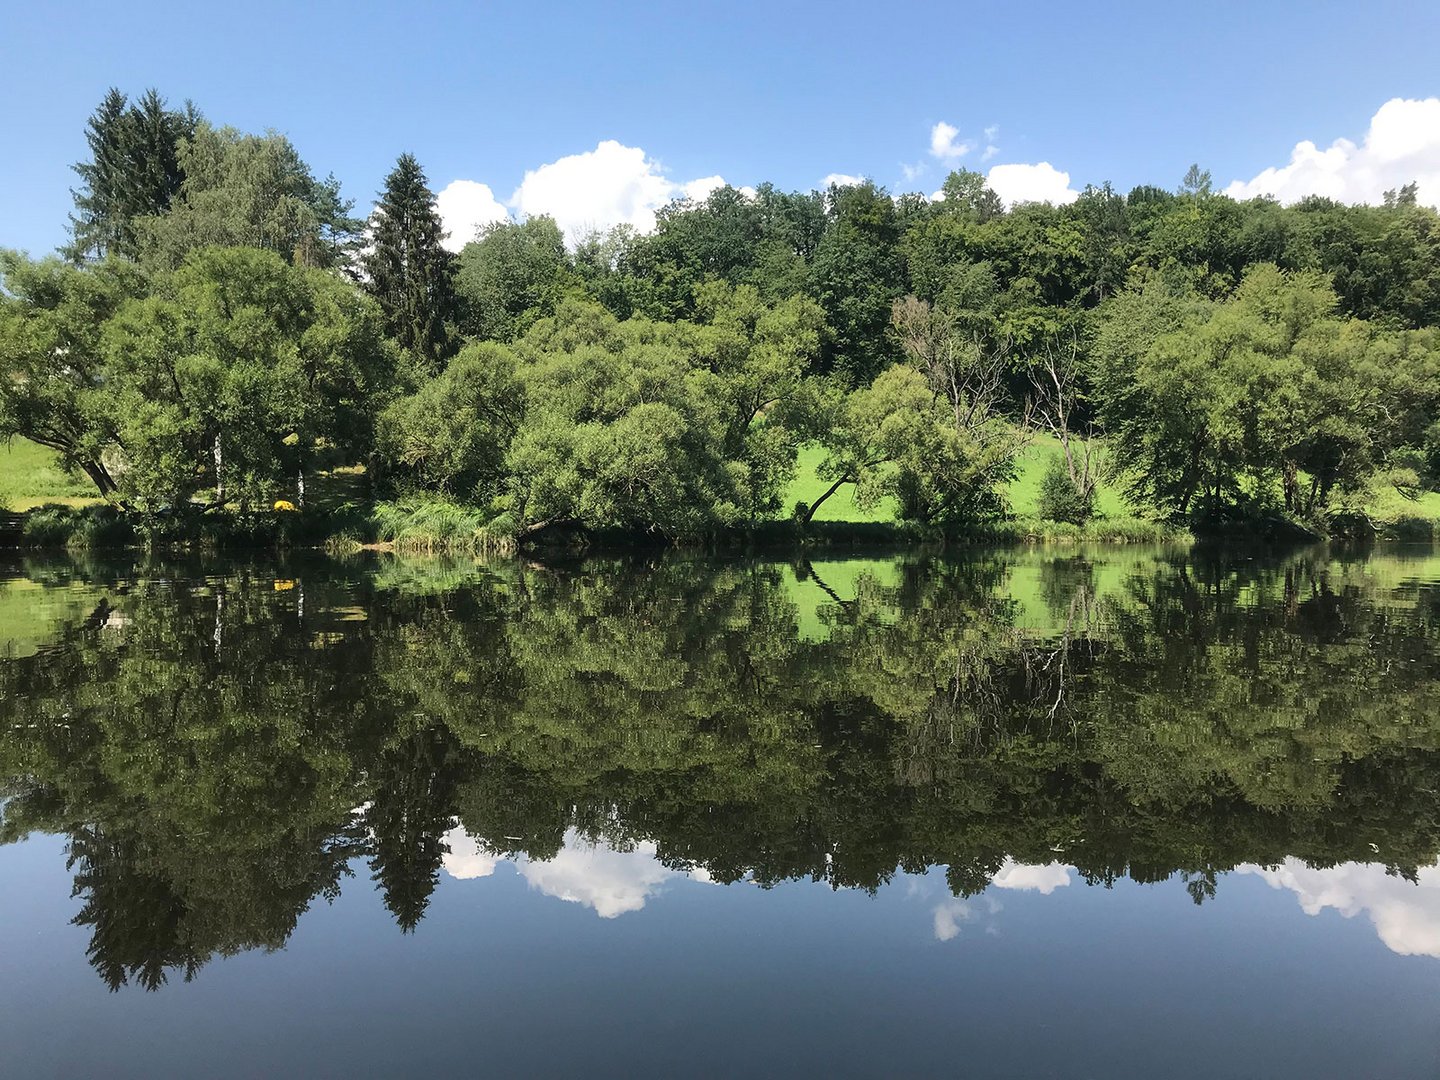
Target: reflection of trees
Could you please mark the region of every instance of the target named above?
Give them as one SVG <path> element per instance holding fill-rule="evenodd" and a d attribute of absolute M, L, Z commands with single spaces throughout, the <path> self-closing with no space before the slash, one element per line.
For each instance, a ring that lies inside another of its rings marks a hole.
<path fill-rule="evenodd" d="M 943 865 L 957 894 L 983 890 L 1005 860 L 1070 863 L 1091 883 L 1182 877 L 1197 902 L 1215 893 L 1218 874 L 1244 862 L 1377 860 L 1408 876 L 1440 852 L 1433 792 L 1440 789 L 1440 604 L 1430 592 L 1396 592 L 1375 576 L 1382 566 L 1300 557 L 1279 561 L 1061 559 L 990 555 L 902 560 L 840 586 L 824 562 L 800 569 L 819 588 L 822 635 L 803 634 L 793 573 L 783 564 L 662 559 L 418 572 L 413 564 L 373 576 L 321 562 L 276 575 L 243 568 L 116 581 L 92 566 L 102 601 L 40 654 L 0 665 L 0 771 L 9 776 L 3 838 L 38 830 L 66 833 L 93 964 L 109 985 L 159 986 L 171 971 L 190 978 L 212 954 L 281 946 L 315 896 L 333 896 L 352 862 L 363 855 L 399 927 L 413 930 L 424 915 L 455 818 L 491 852 L 553 857 L 568 831 L 621 846 L 651 841 L 666 865 L 767 884 L 802 877 L 873 889 L 897 872 Z"/>

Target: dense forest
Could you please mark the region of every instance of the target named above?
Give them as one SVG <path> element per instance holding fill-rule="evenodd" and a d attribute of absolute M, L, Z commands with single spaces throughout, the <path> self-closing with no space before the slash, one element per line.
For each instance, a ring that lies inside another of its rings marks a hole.
<path fill-rule="evenodd" d="M 651 233 L 623 227 L 570 244 L 548 216 L 486 226 L 454 255 L 421 164 L 401 154 L 367 220 L 333 177 L 319 178 L 286 137 L 215 126 L 193 105 L 110 91 L 89 120 L 66 250 L 50 259 L 0 254 L 0 434 L 48 446 L 106 502 L 88 515 L 152 533 L 223 521 L 264 532 L 286 516 L 332 531 L 419 520 L 499 541 L 599 532 L 689 540 L 788 522 L 803 530 L 828 498 L 845 489 L 861 508 L 884 504 L 913 528 L 960 533 L 1012 515 L 1004 493 L 1029 442 L 1053 445 L 1039 500 L 1044 518 L 1082 525 L 1095 515 L 1097 485 L 1116 485 L 1145 518 L 1190 526 L 1284 518 L 1322 532 L 1354 525 L 1377 490 L 1412 498 L 1440 486 L 1440 216 L 1403 186 L 1377 206 L 1233 199 L 1212 190 L 1208 173 L 1193 167 L 1177 188 L 1090 186 L 1071 205 L 1004 205 L 977 172 L 953 171 L 935 197 L 892 193 L 869 182 L 808 192 L 726 188 L 663 208 Z M 802 450 L 815 458 L 816 496 L 786 504 Z"/>

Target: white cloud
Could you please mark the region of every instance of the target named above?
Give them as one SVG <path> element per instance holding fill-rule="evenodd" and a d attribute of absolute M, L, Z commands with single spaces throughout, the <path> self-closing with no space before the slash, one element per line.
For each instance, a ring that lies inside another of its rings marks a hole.
<path fill-rule="evenodd" d="M 685 198 L 698 202 L 704 201 L 711 193 L 726 185 L 723 177 L 716 175 L 690 181 L 681 185 L 681 190 Z"/>
<path fill-rule="evenodd" d="M 1372 118 L 1361 145 L 1340 137 L 1324 150 L 1308 139 L 1297 144 L 1285 166 L 1267 168 L 1249 181 L 1234 180 L 1224 191 L 1239 200 L 1269 193 L 1286 203 L 1314 194 L 1346 202 L 1380 203 L 1385 191 L 1416 181 L 1420 203 L 1440 206 L 1440 97 L 1418 100 L 1395 98 L 1382 105 Z"/>
<path fill-rule="evenodd" d="M 454 180 L 436 195 L 436 205 L 449 236 L 443 245 L 450 251 L 457 252 L 474 239 L 479 228 L 492 223 L 509 219 L 509 214 L 504 205 L 499 202 L 488 185 L 471 180 Z"/>
<path fill-rule="evenodd" d="M 1421 955 L 1440 958 L 1440 866 L 1421 868 L 1417 884 L 1386 873 L 1382 865 L 1350 863 L 1327 869 L 1314 869 L 1291 857 L 1277 867 L 1241 866 L 1236 872 L 1258 875 L 1273 888 L 1293 891 L 1307 915 L 1317 915 L 1326 908 L 1333 908 L 1348 919 L 1363 912 L 1369 916 L 1383 944 L 1400 955 Z"/>
<path fill-rule="evenodd" d="M 1067 204 L 1077 199 L 1080 193 L 1070 188 L 1070 174 L 1057 169 L 1048 162 L 1043 161 L 1035 164 L 1005 164 L 993 166 L 987 174 L 987 183 L 1010 207 L 1025 202 L 1047 202 L 1059 205 Z"/>
<path fill-rule="evenodd" d="M 531 886 L 544 894 L 591 908 L 602 918 L 613 918 L 623 913 L 640 910 L 665 880 L 680 875 L 661 864 L 655 857 L 655 845 L 646 843 L 624 852 L 602 847 L 581 845 L 571 836 L 565 846 L 553 859 L 543 862 L 527 861 L 518 869 Z"/>
<path fill-rule="evenodd" d="M 971 905 L 962 900 L 952 899 L 937 905 L 933 912 L 933 923 L 934 935 L 938 941 L 950 941 L 960 933 L 960 923 L 972 920 L 975 914 Z"/>
<path fill-rule="evenodd" d="M 986 145 L 980 159 L 983 162 L 988 161 L 999 153 L 998 139 L 1000 129 L 999 125 L 989 125 L 984 130 L 984 138 Z"/>
<path fill-rule="evenodd" d="M 932 127 L 930 141 L 930 154 L 943 161 L 953 161 L 967 154 L 974 149 L 974 144 L 967 141 L 957 141 L 959 129 L 941 120 Z"/>
<path fill-rule="evenodd" d="M 444 842 L 448 850 L 442 858 L 442 866 L 449 875 L 457 879 L 466 880 L 492 876 L 502 859 L 484 850 L 461 827 L 454 827 L 445 834 Z"/>
<path fill-rule="evenodd" d="M 1065 864 L 1055 863 L 1040 865 L 1019 864 L 1007 857 L 999 872 L 992 878 L 991 885 L 997 888 L 1015 890 L 1033 890 L 1047 896 L 1058 888 L 1066 887 L 1071 883 L 1070 870 Z"/>
<path fill-rule="evenodd" d="M 513 861 L 516 871 L 535 889 L 545 895 L 591 908 L 604 919 L 639 910 L 672 878 L 686 878 L 709 883 L 710 875 L 700 868 L 687 874 L 666 867 L 658 860 L 654 843 L 643 843 L 626 852 L 583 842 L 573 830 L 567 833 L 562 850 L 551 860 L 537 861 L 521 856 Z M 485 851 L 457 825 L 444 836 L 448 850 L 441 865 L 452 878 L 469 879 L 491 876 L 500 864 L 511 861 Z"/>
<path fill-rule="evenodd" d="M 648 231 L 654 227 L 655 211 L 684 190 L 663 176 L 657 163 L 637 147 L 627 147 L 614 140 L 604 140 L 592 151 L 571 155 L 527 172 L 509 204 L 524 216 L 550 214 L 572 242 L 594 229 L 604 230 L 619 224 L 628 224 L 640 231 Z"/>
<path fill-rule="evenodd" d="M 605 230 L 622 223 L 644 233 L 654 228 L 656 211 L 674 199 L 682 197 L 701 198 L 726 182 L 719 175 L 678 183 L 665 176 L 659 164 L 638 147 L 630 147 L 613 140 L 603 140 L 592 151 L 568 156 L 527 172 L 508 204 L 523 217 L 546 213 L 554 217 L 572 244 L 592 230 Z"/>
<path fill-rule="evenodd" d="M 643 233 L 654 229 L 656 211 L 679 197 L 700 201 L 727 182 L 718 175 L 677 182 L 666 176 L 662 167 L 641 148 L 626 146 L 614 140 L 603 140 L 590 151 L 566 156 L 527 171 L 519 185 L 505 203 L 497 199 L 488 185 L 464 178 L 450 183 L 437 197 L 438 209 L 451 236 L 446 246 L 457 251 L 473 238 L 477 227 L 491 222 L 547 214 L 555 219 L 572 245 L 593 230 L 604 231 L 618 225 L 628 225 Z M 738 189 L 753 197 L 754 188 Z"/>
<path fill-rule="evenodd" d="M 822 181 L 822 187 L 826 189 L 832 186 L 845 187 L 859 185 L 865 182 L 865 177 L 850 174 L 836 173 L 830 173 Z"/>

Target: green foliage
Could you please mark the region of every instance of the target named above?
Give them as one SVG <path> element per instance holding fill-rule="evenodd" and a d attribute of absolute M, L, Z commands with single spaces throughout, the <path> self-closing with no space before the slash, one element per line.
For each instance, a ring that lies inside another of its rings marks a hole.
<path fill-rule="evenodd" d="M 500 493 L 506 478 L 505 456 L 524 414 L 524 389 L 518 378 L 515 358 L 509 350 L 491 343 L 473 344 L 462 350 L 440 375 L 422 385 L 415 393 L 395 401 L 380 417 L 377 446 L 380 459 L 390 463 L 398 483 L 484 505 Z"/>
<path fill-rule="evenodd" d="M 104 505 L 73 507 L 60 504 L 44 504 L 29 511 L 25 517 L 21 545 L 30 548 L 116 548 L 131 543 L 135 538 L 134 526 L 114 506 Z"/>
<path fill-rule="evenodd" d="M 1335 491 L 1354 492 L 1421 427 L 1433 406 L 1440 362 L 1430 337 L 1385 330 L 1334 315 L 1335 296 L 1323 279 L 1311 273 L 1287 274 L 1270 265 L 1250 268 L 1232 300 L 1210 305 L 1153 288 L 1119 298 L 1104 310 L 1096 345 L 1096 390 L 1102 417 L 1113 436 L 1117 463 L 1129 475 L 1132 495 L 1177 515 L 1249 506 L 1263 511 L 1274 500 L 1289 514 L 1324 515 Z"/>
<path fill-rule="evenodd" d="M 758 522 L 774 515 L 794 467 L 794 441 L 763 417 L 767 410 L 796 392 L 806 366 L 818 352 L 821 318 L 814 305 L 797 298 L 772 306 L 763 305 L 754 289 L 714 285 L 702 289 L 697 304 L 700 322 L 664 324 L 640 318 L 620 322 L 597 307 L 566 301 L 552 319 L 541 320 L 518 346 L 526 398 L 526 418 L 508 452 L 509 512 L 523 533 L 557 525 L 656 533 L 664 537 L 697 536 L 716 527 Z"/>
<path fill-rule="evenodd" d="M 473 508 L 437 498 L 410 497 L 396 502 L 379 502 L 372 508 L 370 516 L 374 537 L 403 551 L 453 551 L 470 552 L 503 549 L 509 544 L 509 536 L 489 528 L 481 513 Z"/>
<path fill-rule="evenodd" d="M 389 334 L 431 366 L 437 364 L 453 351 L 449 324 L 455 317 L 454 258 L 442 245 L 446 235 L 432 193 L 418 161 L 411 154 L 402 154 L 387 179 L 370 222 L 370 249 L 361 260 L 367 288 L 380 304 Z"/>
<path fill-rule="evenodd" d="M 1046 467 L 1041 483 L 1039 506 L 1040 517 L 1049 521 L 1083 525 L 1092 515 L 1094 508 L 1093 491 L 1083 494 L 1077 487 L 1062 456 L 1053 456 Z"/>
<path fill-rule="evenodd" d="M 524 333 L 539 318 L 553 315 L 559 299 L 563 296 L 572 277 L 562 233 L 552 218 L 541 214 L 519 223 L 503 222 L 485 226 L 475 240 L 466 244 L 458 256 L 454 284 L 460 311 L 460 325 L 466 336 L 474 339 L 507 342 Z"/>
<path fill-rule="evenodd" d="M 140 246 L 140 222 L 165 212 L 183 188 L 186 175 L 184 147 L 202 122 L 197 111 L 188 103 L 182 112 L 170 110 L 155 90 L 149 90 L 132 105 L 118 89 L 111 88 L 88 122 L 86 136 L 91 158 L 74 166 L 82 187 L 73 193 L 76 211 L 70 218 L 72 240 L 64 252 L 76 262 L 113 256 L 135 258 Z"/>
<path fill-rule="evenodd" d="M 21 435 L 59 453 L 63 468 L 88 475 L 101 495 L 150 514 L 185 511 L 212 487 L 211 505 L 249 510 L 290 495 L 302 501 L 305 471 L 320 463 L 365 464 L 381 495 L 430 495 L 472 506 L 522 539 L 556 526 L 674 539 L 827 519 L 843 498 L 862 516 L 893 516 L 920 530 L 974 532 L 1004 516 L 1024 444 L 1038 429 L 1060 439 L 1079 504 L 1052 478 L 1041 513 L 1083 521 L 1101 457 L 1116 468 L 1133 510 L 1176 521 L 1290 519 L 1319 528 L 1440 487 L 1440 216 L 1407 185 L 1376 206 L 1346 206 L 1315 197 L 1289 206 L 1217 195 L 1208 172 L 1193 166 L 1176 189 L 1089 187 L 1071 205 L 1004 205 L 977 171 L 951 172 L 935 197 L 889 193 L 868 181 L 807 192 L 724 187 L 662 208 L 647 235 L 627 225 L 568 246 L 549 217 L 490 225 L 452 257 L 426 176 L 412 155 L 401 155 L 387 180 L 356 266 L 357 225 L 333 178 L 318 181 L 287 139 L 209 126 L 192 107 L 175 113 L 152 91 L 133 104 L 113 90 L 90 119 L 70 253 L 86 271 L 7 254 L 0 263 L 0 436 Z M 240 249 L 268 251 L 296 267 L 331 271 L 296 290 L 263 268 L 248 292 L 213 260 L 244 262 Z M 789 491 L 800 444 L 820 447 L 815 482 Z M 379 305 L 379 326 L 337 277 L 354 272 Z M 215 289 L 185 278 L 208 259 Z"/>
<path fill-rule="evenodd" d="M 117 487 L 106 458 L 111 446 L 108 418 L 113 407 L 102 346 L 105 324 L 125 302 L 142 290 L 142 281 L 131 268 L 112 259 L 89 271 L 69 266 L 54 258 L 35 262 L 15 252 L 0 251 L 0 437 L 21 436 L 58 452 L 63 467 L 83 471 L 103 496 L 113 495 Z"/>
<path fill-rule="evenodd" d="M 338 183 L 332 176 L 318 182 L 289 139 L 277 133 L 250 136 L 230 128 L 215 128 L 201 120 L 179 145 L 178 160 L 185 179 L 165 212 L 135 218 L 139 258 L 160 269 L 177 269 L 191 252 L 210 246 L 228 247 L 247 246 L 274 252 L 298 266 L 336 268 L 343 265 L 354 246 L 362 223 L 351 216 L 352 202 L 341 197 Z"/>

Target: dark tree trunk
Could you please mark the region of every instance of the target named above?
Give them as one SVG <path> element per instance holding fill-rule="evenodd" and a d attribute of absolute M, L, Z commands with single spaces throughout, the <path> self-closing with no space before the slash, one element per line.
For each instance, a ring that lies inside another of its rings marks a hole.
<path fill-rule="evenodd" d="M 809 524 L 813 519 L 818 508 L 844 484 L 851 481 L 851 477 L 847 474 L 838 479 L 812 504 L 808 508 L 802 520 L 803 524 Z"/>

